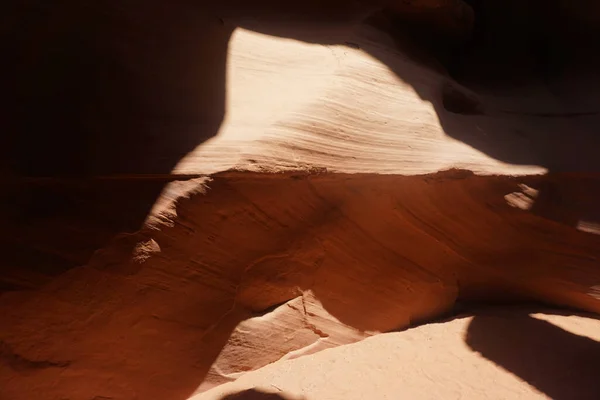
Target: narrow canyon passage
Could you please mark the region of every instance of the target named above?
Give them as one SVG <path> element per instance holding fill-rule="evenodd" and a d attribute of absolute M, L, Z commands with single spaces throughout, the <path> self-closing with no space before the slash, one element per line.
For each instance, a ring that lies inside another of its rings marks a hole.
<path fill-rule="evenodd" d="M 284 6 L 269 1 L 219 4 L 110 2 L 93 5 L 13 1 L 3 24 L 7 58 L 5 69 L 1 175 L 3 184 L 0 277 L 0 399 L 186 399 L 196 394 L 202 398 L 364 398 L 361 387 L 344 389 L 327 370 L 333 392 L 313 373 L 300 374 L 299 381 L 277 378 L 354 358 L 348 374 L 366 374 L 366 365 L 391 373 L 371 376 L 384 398 L 404 390 L 409 398 L 494 396 L 482 382 L 503 381 L 501 396 L 567 398 L 571 387 L 584 398 L 597 398 L 591 355 L 597 354 L 597 322 L 593 316 L 507 309 L 489 317 L 488 311 L 472 311 L 473 304 L 537 304 L 582 312 L 600 313 L 600 160 L 597 156 L 600 103 L 597 43 L 600 14 L 594 2 L 416 1 L 368 5 L 335 0 Z M 527 350 L 548 367 L 541 374 L 514 354 Z M 435 372 L 436 357 L 450 365 L 462 356 L 474 364 Z M 452 387 L 443 395 L 429 371 Z M 429 382 L 430 391 L 414 392 L 414 382 Z M 544 357 L 546 350 L 562 346 L 574 348 Z M 579 372 L 579 380 L 563 374 L 568 367 Z M 274 383 L 265 394 L 253 386 Z M 390 366 L 388 356 L 398 359 L 397 371 Z M 395 374 L 411 377 L 391 384 Z M 497 341 L 489 339 L 499 331 L 507 334 Z M 419 372 L 405 372 L 411 362 Z M 548 337 L 534 347 L 535 337 Z"/>

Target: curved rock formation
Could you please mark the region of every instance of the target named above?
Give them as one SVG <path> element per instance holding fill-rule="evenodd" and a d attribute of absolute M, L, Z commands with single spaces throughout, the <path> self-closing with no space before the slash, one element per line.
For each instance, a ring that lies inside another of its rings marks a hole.
<path fill-rule="evenodd" d="M 538 302 L 600 313 L 600 179 L 597 153 L 600 94 L 594 49 L 594 3 L 580 2 L 589 12 L 558 0 L 548 7 L 532 2 L 423 1 L 377 4 L 385 10 L 371 15 L 373 7 L 341 1 L 307 2 L 296 9 L 281 9 L 283 3 L 264 1 L 248 6 L 143 3 L 42 6 L 34 2 L 19 3 L 6 25 L 14 63 L 8 65 L 6 124 L 9 135 L 3 138 L 2 246 L 0 320 L 0 398 L 31 399 L 42 393 L 53 399 L 183 399 L 276 361 L 296 358 L 374 335 L 432 321 L 453 312 L 459 302 Z M 566 28 L 558 34 L 551 24 L 562 15 Z M 506 14 L 521 18 L 506 31 Z M 448 324 L 459 333 L 466 322 Z M 301 366 L 324 355 L 293 362 Z M 514 390 L 525 395 L 534 392 L 524 386 Z M 551 397 L 561 392 L 537 387 Z"/>
<path fill-rule="evenodd" d="M 597 382 L 598 368 L 596 361 L 600 351 L 597 320 L 585 316 L 567 315 L 556 315 L 551 311 L 530 313 L 526 310 L 480 311 L 473 316 L 461 315 L 450 321 L 422 326 L 400 333 L 389 333 L 370 338 L 359 343 L 325 351 L 315 355 L 292 361 L 280 361 L 262 369 L 248 374 L 234 383 L 225 385 L 192 398 L 196 400 L 261 400 L 403 398 L 425 399 L 494 398 L 551 399 L 564 398 L 593 399 L 600 395 L 600 386 Z"/>

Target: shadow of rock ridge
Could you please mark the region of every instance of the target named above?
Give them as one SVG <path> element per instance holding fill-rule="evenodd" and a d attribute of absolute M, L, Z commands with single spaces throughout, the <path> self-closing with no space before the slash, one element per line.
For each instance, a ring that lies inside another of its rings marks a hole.
<path fill-rule="evenodd" d="M 597 361 L 600 356 L 600 343 L 589 338 L 571 333 L 551 323 L 523 313 L 520 317 L 505 318 L 493 315 L 476 315 L 469 326 L 465 340 L 468 345 L 483 356 L 536 388 L 550 398 L 557 399 L 597 399 L 600 395 L 600 383 L 598 379 L 600 368 Z"/>

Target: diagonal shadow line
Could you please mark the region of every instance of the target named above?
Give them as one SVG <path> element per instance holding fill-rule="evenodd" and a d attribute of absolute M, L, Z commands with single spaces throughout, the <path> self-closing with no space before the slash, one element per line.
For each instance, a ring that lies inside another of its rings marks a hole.
<path fill-rule="evenodd" d="M 0 138 L 1 164 L 9 161 L 18 179 L 3 180 L 10 186 L 0 196 L 0 202 L 16 212 L 1 220 L 9 225 L 33 225 L 46 220 L 36 233 L 17 229 L 3 237 L 3 250 L 12 261 L 0 267 L 3 273 L 45 264 L 51 267 L 33 273 L 41 278 L 86 263 L 91 251 L 103 247 L 115 234 L 138 230 L 160 194 L 177 162 L 197 146 L 216 135 L 225 115 L 225 67 L 230 36 L 236 26 L 218 19 L 210 9 L 176 6 L 166 9 L 147 7 L 143 14 L 115 18 L 116 11 L 83 11 L 67 3 L 65 9 L 74 16 L 53 24 L 58 31 L 45 32 L 48 39 L 36 39 L 41 25 L 53 19 L 35 15 L 36 5 L 22 10 L 24 22 L 21 27 L 28 35 L 14 34 L 10 53 L 16 61 L 3 66 L 11 80 L 6 84 L 5 96 L 12 97 L 4 120 L 12 134 Z M 488 128 L 483 137 L 476 128 L 476 119 L 446 111 L 441 94 L 423 83 L 415 69 L 376 48 L 365 47 L 365 51 L 389 67 L 396 75 L 410 84 L 423 99 L 432 103 L 446 134 L 505 162 L 545 166 L 553 171 L 557 164 L 567 169 L 582 168 L 595 175 L 584 183 L 590 198 L 600 197 L 600 185 L 597 181 L 600 160 L 595 154 L 596 136 L 585 135 L 566 143 L 545 137 L 526 137 L 527 146 L 501 129 Z M 339 29 L 351 21 L 359 22 L 373 7 L 348 11 L 348 15 L 336 16 L 341 10 L 309 4 L 301 15 L 295 11 L 264 18 L 264 23 L 246 23 L 246 27 L 267 34 L 322 44 L 343 44 L 348 35 Z M 580 202 L 578 196 L 570 195 L 572 187 L 564 183 L 571 178 L 558 177 L 561 182 L 550 188 L 559 195 L 548 197 L 544 187 L 534 210 L 572 224 L 576 223 L 580 215 L 562 216 L 556 209 L 574 208 L 572 203 Z M 54 229 L 66 231 L 55 236 L 70 237 L 74 234 L 51 220 L 66 221 L 87 233 L 71 243 L 43 236 Z M 84 176 L 83 181 L 53 182 L 32 182 L 23 177 L 66 177 Z M 129 178 L 113 182 L 95 182 L 88 177 L 116 174 Z M 110 46 L 124 39 L 133 52 L 125 57 Z M 32 236 L 40 239 L 51 252 L 29 246 Z M 9 290 L 36 284 L 6 283 Z M 595 201 L 585 206 L 587 214 L 594 213 Z M 164 177 L 155 181 L 139 178 L 147 175 Z M 102 30 L 107 30 L 107 38 L 100 41 L 97 37 Z M 252 11 L 259 15 L 276 3 L 268 1 L 265 10 Z M 150 21 L 158 20 L 160 24 L 139 23 L 138 18 Z M 69 18 L 77 20 L 68 28 Z"/>
<path fill-rule="evenodd" d="M 16 70 L 6 76 L 36 77 L 16 97 L 16 103 L 31 106 L 30 96 L 36 97 L 32 108 L 16 108 L 14 116 L 23 136 L 17 141 L 24 153 L 37 149 L 26 161 L 36 162 L 45 175 L 53 164 L 57 175 L 78 173 L 87 166 L 93 174 L 98 171 L 167 174 L 180 158 L 197 145 L 216 134 L 224 116 L 225 63 L 230 31 L 220 26 L 216 20 L 211 22 L 211 48 L 201 54 L 190 51 L 198 43 L 207 43 L 208 32 L 195 32 L 193 27 L 202 25 L 183 12 L 178 16 L 183 22 L 158 30 L 156 25 L 141 31 L 152 35 L 152 57 L 145 59 L 144 67 L 162 56 L 173 61 L 171 72 L 163 61 L 152 64 L 157 70 L 135 83 L 131 83 L 131 70 L 124 68 L 110 51 L 103 52 L 95 47 L 99 42 L 93 34 L 103 31 L 102 20 L 87 31 L 82 27 L 75 28 L 82 35 L 72 35 L 68 31 L 56 41 L 68 41 L 58 54 L 48 54 L 48 65 L 37 65 L 21 74 Z M 90 251 L 102 246 L 112 234 L 137 228 L 160 193 L 165 182 L 153 182 L 132 188 L 130 182 L 115 184 L 88 182 L 82 190 L 74 192 L 73 185 L 27 188 L 23 195 L 10 200 L 22 207 L 23 221 L 16 221 L 23 225 L 38 221 L 47 221 L 37 236 L 26 230 L 19 235 L 6 229 L 7 254 L 15 254 L 14 260 L 24 260 L 23 269 L 36 265 L 48 265 L 47 252 L 42 247 L 39 257 L 22 258 L 23 252 L 15 252 L 13 248 L 30 252 L 40 243 L 56 238 L 74 236 L 87 239 L 73 250 L 73 242 L 52 244 L 55 254 L 73 254 L 68 263 L 61 259 L 41 274 L 51 274 L 62 268 L 86 263 Z M 513 158 L 515 147 L 510 143 L 499 150 L 494 146 L 505 141 L 503 136 L 497 136 L 493 146 L 486 147 L 473 140 L 473 145 L 501 159 L 508 155 Z M 193 110 L 185 109 L 180 116 L 170 107 L 176 99 L 178 103 L 215 107 L 214 111 L 196 117 Z M 90 231 L 74 235 L 71 231 L 62 234 L 53 229 L 64 224 L 66 214 Z M 79 124 L 86 116 L 85 112 L 105 116 L 104 125 L 94 126 L 89 137 L 85 136 L 88 132 Z M 447 115 L 442 121 L 445 132 L 451 135 L 464 131 L 463 126 L 454 123 L 438 104 L 434 104 L 441 115 Z M 182 96 L 164 96 L 165 104 L 144 103 L 149 93 L 162 90 L 168 95 L 184 93 L 182 102 Z M 285 25 L 279 35 L 310 41 L 315 37 L 316 31 L 308 29 L 306 38 L 298 31 L 287 30 Z M 179 82 L 196 84 L 189 91 L 169 90 L 162 86 L 172 84 L 174 78 L 181 78 Z M 211 60 L 206 76 L 194 76 L 188 69 L 190 65 L 204 65 Z M 140 83 L 154 83 L 155 77 L 169 75 L 169 79 L 150 88 Z M 24 162 L 25 174 L 36 176 L 35 164 Z M 400 78 L 408 78 L 401 66 L 391 66 Z M 98 166 L 92 164 L 85 156 L 91 153 L 97 156 Z M 44 96 L 38 96 L 41 84 L 50 84 Z M 530 152 L 517 162 L 533 162 Z M 160 21 L 176 20 L 173 16 L 160 14 Z M 316 36 L 315 41 L 331 44 L 329 38 Z M 190 137 L 190 126 L 204 134 Z M 153 144 L 151 155 L 169 156 L 152 158 L 147 153 L 149 143 Z M 418 89 L 419 80 L 407 80 Z M 42 69 L 48 74 L 41 76 L 34 75 Z M 578 148 L 594 148 L 588 142 Z M 140 30 L 137 26 L 126 26 L 133 31 Z M 91 94 L 93 98 L 87 102 L 81 102 Z M 177 119 L 184 120 L 183 125 L 173 122 Z M 94 82 L 89 88 L 79 85 Z M 196 38 L 196 43 L 190 43 L 189 37 Z M 112 82 L 107 90 L 104 82 Z M 119 39 L 120 30 L 112 39 Z M 198 380 L 203 378 L 195 371 Z M 466 141 L 473 138 L 461 137 Z"/>
<path fill-rule="evenodd" d="M 256 389 L 249 389 L 223 396 L 220 400 L 292 400 L 287 397 L 281 394 L 275 393 L 270 393 L 266 392 Z"/>
<path fill-rule="evenodd" d="M 541 392 L 554 399 L 600 399 L 600 343 L 589 338 L 568 332 L 553 324 L 533 317 L 525 313 L 519 316 L 507 318 L 490 315 L 476 315 L 469 325 L 465 340 L 469 347 L 497 365 L 533 386 Z"/>

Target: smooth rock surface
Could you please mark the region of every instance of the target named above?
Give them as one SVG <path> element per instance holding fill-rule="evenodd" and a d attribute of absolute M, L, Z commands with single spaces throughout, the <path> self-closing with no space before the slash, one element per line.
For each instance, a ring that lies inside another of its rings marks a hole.
<path fill-rule="evenodd" d="M 458 301 L 538 302 L 600 313 L 600 160 L 598 153 L 600 81 L 592 64 L 564 62 L 589 55 L 578 32 L 549 23 L 561 12 L 542 13 L 514 2 L 488 2 L 494 6 L 473 12 L 490 17 L 489 36 L 452 67 L 470 79 L 454 80 L 445 66 L 413 37 L 404 37 L 387 18 L 361 25 L 365 6 L 340 7 L 345 1 L 301 3 L 297 12 L 260 14 L 284 3 L 267 0 L 246 14 L 241 6 L 228 16 L 197 3 L 113 2 L 88 4 L 20 2 L 6 20 L 11 46 L 8 50 L 6 130 L 1 142 L 3 182 L 0 245 L 0 398 L 12 400 L 43 398 L 62 400 L 151 399 L 183 400 L 196 393 L 269 364 L 372 335 L 435 320 L 452 311 Z M 515 373 L 536 387 L 537 392 L 483 362 L 477 391 L 498 379 L 504 394 L 567 396 L 561 387 L 548 387 L 526 372 Z M 457 354 L 468 356 L 456 340 L 466 329 L 466 319 L 447 323 Z M 554 47 L 567 51 L 554 71 L 539 67 Z M 590 380 L 581 380 L 573 393 L 596 394 Z M 519 355 L 518 334 L 501 353 Z M 514 12 L 520 22 L 496 33 Z M 431 325 L 431 337 L 441 337 L 444 325 Z M 562 33 L 577 46 L 558 46 Z M 291 361 L 303 365 L 324 352 Z M 491 330 L 510 332 L 512 321 Z M 290 394 L 313 396 L 309 387 Z M 560 334 L 556 343 L 571 343 Z M 581 352 L 595 354 L 586 344 Z M 395 354 L 392 343 L 383 349 Z"/>
<path fill-rule="evenodd" d="M 508 310 L 481 311 L 472 316 L 460 316 L 450 321 L 425 325 L 402 332 L 381 334 L 358 343 L 327 350 L 295 360 L 281 361 L 247 374 L 233 383 L 224 385 L 191 398 L 195 400 L 242 400 L 397 399 L 562 399 L 596 399 L 600 394 L 600 384 L 597 379 L 600 369 L 597 360 L 600 355 L 600 324 L 596 318 L 573 315 L 555 315 L 552 311 L 528 313 L 524 310 Z"/>

